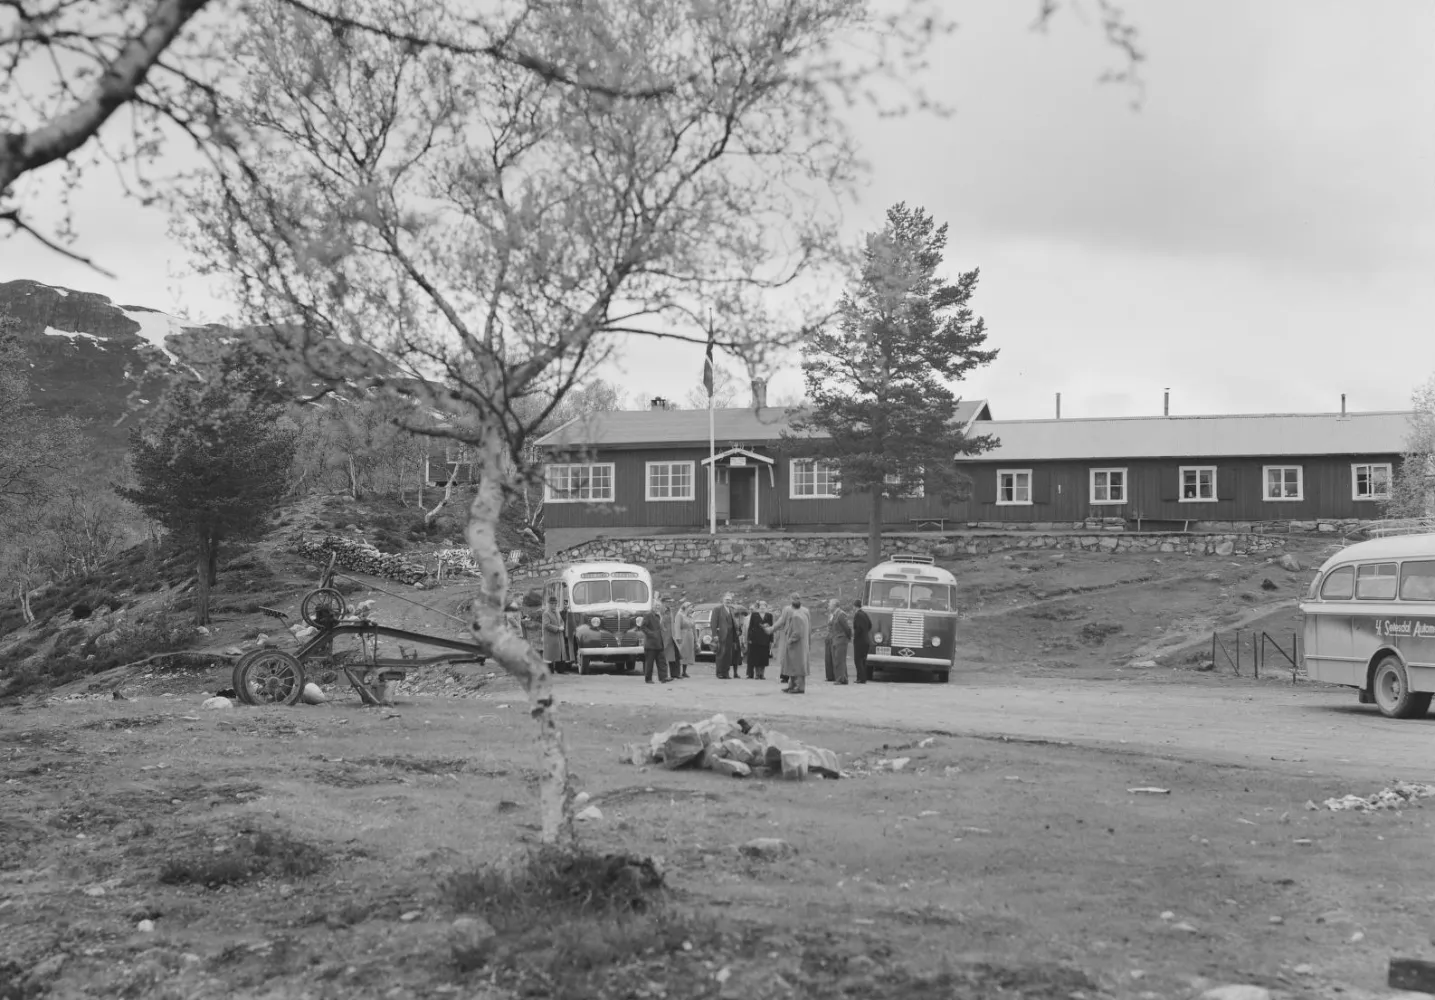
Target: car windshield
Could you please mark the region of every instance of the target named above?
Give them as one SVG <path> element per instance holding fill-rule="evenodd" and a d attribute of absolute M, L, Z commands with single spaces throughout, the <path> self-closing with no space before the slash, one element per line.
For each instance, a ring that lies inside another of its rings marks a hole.
<path fill-rule="evenodd" d="M 696 622 L 710 622 L 712 614 L 712 610 L 697 610 L 693 612 L 693 620 Z"/>
<path fill-rule="evenodd" d="M 646 583 L 640 580 L 623 579 L 619 580 L 587 580 L 576 583 L 572 591 L 572 604 L 580 606 L 615 603 L 645 604 L 648 600 L 649 592 Z"/>
<path fill-rule="evenodd" d="M 951 585 L 917 582 L 909 584 L 903 581 L 874 580 L 869 583 L 867 605 L 874 608 L 903 609 L 908 608 L 931 611 L 951 611 L 954 606 L 954 589 Z"/>

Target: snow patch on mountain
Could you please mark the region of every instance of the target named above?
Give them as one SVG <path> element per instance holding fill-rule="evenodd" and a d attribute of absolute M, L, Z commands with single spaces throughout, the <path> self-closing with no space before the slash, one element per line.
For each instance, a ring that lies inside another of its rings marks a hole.
<path fill-rule="evenodd" d="M 65 331 L 56 329 L 52 327 L 46 327 L 44 330 L 44 335 L 54 337 L 63 337 L 73 341 L 80 337 L 100 343 L 108 342 L 109 338 L 88 333 Z"/>
<path fill-rule="evenodd" d="M 150 345 L 162 352 L 171 363 L 179 364 L 179 358 L 167 347 L 166 338 L 187 329 L 187 325 L 173 317 L 163 313 L 144 310 L 121 309 L 122 315 L 139 325 L 138 336 Z"/>

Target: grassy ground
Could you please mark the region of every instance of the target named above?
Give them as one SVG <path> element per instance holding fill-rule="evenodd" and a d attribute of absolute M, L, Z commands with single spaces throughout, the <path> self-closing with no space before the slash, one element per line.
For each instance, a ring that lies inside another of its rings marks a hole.
<path fill-rule="evenodd" d="M 856 998 L 1182 996 L 1215 982 L 1253 982 L 1299 995 L 1359 996 L 1379 984 L 1386 955 L 1428 951 L 1428 930 L 1417 917 L 1435 896 L 1435 873 L 1412 863 L 1430 841 L 1428 809 L 1370 815 L 1305 811 L 1304 802 L 1355 790 L 1326 781 L 1053 747 L 939 737 L 919 747 L 920 733 L 771 719 L 782 731 L 838 752 L 854 778 L 794 784 L 618 764 L 618 748 L 676 720 L 654 710 L 568 707 L 568 735 L 581 787 L 604 814 L 581 828 L 590 851 L 657 858 L 667 890 L 598 861 L 576 875 L 515 864 L 514 852 L 533 848 L 537 819 L 535 762 L 524 708 L 500 682 L 474 698 L 418 698 L 391 709 L 363 709 L 352 696 L 326 706 L 210 713 L 197 707 L 210 679 L 155 678 L 133 702 L 87 701 L 0 716 L 0 825 L 0 996 L 187 997 L 849 997 Z M 783 838 L 797 853 L 772 862 L 740 856 L 735 846 L 757 837 Z M 465 946 L 465 918 L 488 920 L 500 934 L 477 950 Z M 589 900 L 551 898 L 573 884 L 600 887 Z M 911 761 L 892 774 L 871 766 L 898 755 Z M 1130 793 L 1147 785 L 1171 789 L 1169 796 Z"/>

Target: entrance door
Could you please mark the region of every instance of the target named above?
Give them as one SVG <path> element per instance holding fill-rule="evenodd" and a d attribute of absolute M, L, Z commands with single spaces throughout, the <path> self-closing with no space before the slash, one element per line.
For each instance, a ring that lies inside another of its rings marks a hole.
<path fill-rule="evenodd" d="M 731 506 L 729 467 L 719 465 L 716 469 L 715 510 L 716 520 L 721 523 L 729 522 Z"/>
<path fill-rule="evenodd" d="M 757 481 L 755 468 L 731 468 L 730 473 L 730 494 L 731 522 L 757 524 Z"/>

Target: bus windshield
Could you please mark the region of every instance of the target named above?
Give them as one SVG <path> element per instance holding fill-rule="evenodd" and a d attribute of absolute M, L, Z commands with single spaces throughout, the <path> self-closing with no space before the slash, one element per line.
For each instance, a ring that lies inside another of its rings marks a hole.
<path fill-rule="evenodd" d="M 924 610 L 949 612 L 953 609 L 954 595 L 952 586 L 944 584 L 917 582 L 874 580 L 869 582 L 867 602 L 868 606 L 875 608 Z"/>
<path fill-rule="evenodd" d="M 619 580 L 586 580 L 574 584 L 572 601 L 574 605 L 583 606 L 612 603 L 643 604 L 647 602 L 649 593 L 647 585 L 642 580 L 623 579 Z"/>

